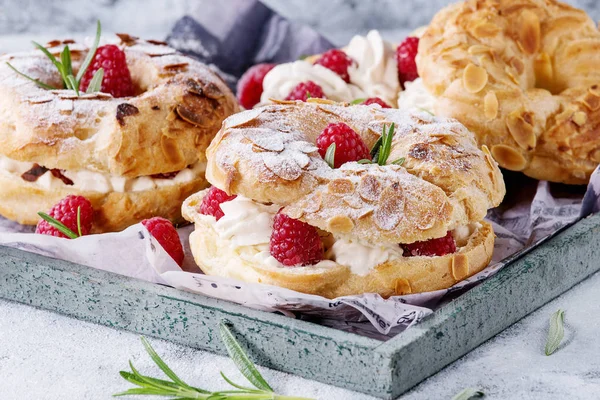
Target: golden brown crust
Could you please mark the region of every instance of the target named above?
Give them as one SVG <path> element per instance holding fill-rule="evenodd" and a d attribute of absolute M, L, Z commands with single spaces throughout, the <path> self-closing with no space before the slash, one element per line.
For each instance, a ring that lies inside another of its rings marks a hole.
<path fill-rule="evenodd" d="M 574 184 L 584 184 L 600 161 L 600 136 L 597 131 L 600 120 L 600 73 L 597 67 L 600 61 L 600 33 L 596 25 L 584 12 L 554 0 L 470 0 L 446 7 L 436 15 L 420 40 L 417 62 L 419 73 L 429 91 L 437 97 L 436 114 L 453 117 L 462 122 L 477 135 L 480 143 L 487 145 L 500 165 L 507 169 L 521 171 L 535 178 Z"/>
<path fill-rule="evenodd" d="M 179 54 L 169 47 L 141 41 L 135 39 L 127 40 L 124 49 L 136 91 L 140 95 L 130 98 L 114 98 L 102 93 L 77 97 L 74 92 L 65 90 L 51 91 L 37 87 L 34 83 L 16 74 L 6 64 L 7 60 L 20 71 L 57 87 L 60 83 L 58 73 L 47 58 L 39 52 L 10 54 L 0 58 L 0 153 L 15 160 L 39 163 L 45 167 L 72 170 L 86 169 L 126 177 L 136 177 L 181 170 L 203 158 L 203 150 L 219 128 L 223 119 L 238 110 L 237 102 L 225 83 L 204 64 Z M 76 71 L 89 49 L 76 44 L 72 46 L 74 67 Z M 49 49 L 56 54 L 61 51 L 62 46 Z"/>
<path fill-rule="evenodd" d="M 0 215 L 23 224 L 34 225 L 39 221 L 38 211 L 46 211 L 63 198 L 71 194 L 84 196 L 91 201 L 95 212 L 93 232 L 97 233 L 119 231 L 144 219 L 156 216 L 161 216 L 170 220 L 175 223 L 183 222 L 181 215 L 181 205 L 188 196 L 208 186 L 203 174 L 186 183 L 176 183 L 150 190 L 131 192 L 114 192 L 104 193 L 78 190 L 70 186 L 59 188 L 46 189 L 34 183 L 25 181 L 13 175 L 0 171 Z"/>
<path fill-rule="evenodd" d="M 500 171 L 487 150 L 478 149 L 471 133 L 456 121 L 437 118 L 424 113 L 411 115 L 401 110 L 331 104 L 320 100 L 313 102 L 286 102 L 243 112 L 228 118 L 207 151 L 207 179 L 214 185 L 230 193 L 240 194 L 257 201 L 285 206 L 283 212 L 334 234 L 347 234 L 372 242 L 408 243 L 443 236 L 454 227 L 482 220 L 488 209 L 499 204 L 506 192 Z M 372 146 L 381 134 L 383 127 L 395 122 L 396 132 L 388 162 L 404 157 L 403 166 L 389 165 L 384 167 L 349 163 L 335 170 L 328 167 L 314 145 L 316 138 L 327 125 L 333 122 L 346 122 L 361 136 L 368 147 Z"/>
<path fill-rule="evenodd" d="M 199 215 L 197 209 L 205 193 L 201 192 L 191 197 L 184 203 L 183 214 L 186 219 L 195 223 L 197 227 L 190 237 L 190 245 L 196 261 L 204 273 L 251 282 L 269 284 L 305 293 L 318 295 L 329 298 L 366 293 L 377 293 L 384 297 L 431 291 L 447 288 L 479 272 L 489 264 L 493 252 L 494 236 L 491 225 L 483 221 L 480 227 L 472 233 L 465 245 L 455 253 L 439 257 L 403 257 L 386 262 L 376 266 L 365 275 L 354 274 L 348 267 L 336 263 L 326 266 L 284 267 L 270 266 L 260 262 L 241 257 L 228 247 L 228 243 L 220 239 L 211 222 L 211 217 Z"/>

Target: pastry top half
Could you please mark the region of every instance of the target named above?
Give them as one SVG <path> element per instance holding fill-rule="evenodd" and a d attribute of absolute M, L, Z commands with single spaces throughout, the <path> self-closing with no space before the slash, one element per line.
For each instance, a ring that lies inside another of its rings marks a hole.
<path fill-rule="evenodd" d="M 283 207 L 282 212 L 333 234 L 347 234 L 372 242 L 408 243 L 444 236 L 450 230 L 460 225 L 481 221 L 489 208 L 499 204 L 505 193 L 502 175 L 486 147 L 478 148 L 473 136 L 464 126 L 454 120 L 438 118 L 424 112 L 413 114 L 398 110 L 378 107 L 338 105 L 316 100 L 271 105 L 240 113 L 228 118 L 207 151 L 207 180 L 228 193 L 238 194 L 262 203 L 273 203 Z M 328 124 L 345 121 L 360 137 L 370 149 L 375 143 L 385 127 L 396 126 L 388 162 L 404 158 L 402 166 L 348 163 L 337 169 L 330 168 L 319 154 L 315 145 L 316 138 Z"/>
<path fill-rule="evenodd" d="M 72 170 L 86 170 L 130 178 L 179 171 L 204 159 L 204 150 L 225 118 L 239 109 L 235 98 L 221 78 L 204 64 L 178 53 L 164 44 L 124 36 L 122 45 L 135 89 L 136 97 L 118 98 L 102 93 L 76 95 L 73 91 L 44 89 L 10 69 L 6 63 L 10 62 L 16 69 L 53 87 L 61 87 L 62 83 L 59 73 L 48 58 L 39 51 L 3 55 L 0 60 L 0 155 L 16 161 L 37 163 L 49 169 Z M 83 45 L 70 43 L 74 72 L 78 70 L 89 49 Z M 56 41 L 48 50 L 56 56 L 62 51 L 64 45 Z"/>

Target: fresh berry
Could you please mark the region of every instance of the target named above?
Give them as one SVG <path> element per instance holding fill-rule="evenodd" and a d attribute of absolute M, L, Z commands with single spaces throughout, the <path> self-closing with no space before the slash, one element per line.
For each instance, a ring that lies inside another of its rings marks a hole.
<path fill-rule="evenodd" d="M 408 37 L 399 45 L 396 51 L 396 57 L 399 81 L 403 87 L 405 82 L 413 81 L 419 76 L 418 73 L 415 59 L 418 51 L 419 38 L 415 37 Z"/>
<path fill-rule="evenodd" d="M 346 53 L 341 50 L 335 49 L 331 49 L 322 54 L 321 56 L 315 63 L 323 66 L 331 70 L 340 76 L 345 82 L 349 83 L 350 79 L 348 71 L 348 68 L 353 64 L 353 60 Z"/>
<path fill-rule="evenodd" d="M 411 244 L 405 244 L 401 245 L 404 251 L 404 256 L 408 257 L 413 256 L 428 256 L 426 257 L 441 256 L 453 253 L 456 251 L 456 245 L 453 237 L 450 230 L 445 237 L 416 242 Z"/>
<path fill-rule="evenodd" d="M 82 78 L 80 90 L 85 91 L 94 75 L 98 69 L 103 68 L 104 75 L 101 87 L 101 92 L 110 94 L 114 97 L 129 97 L 134 95 L 134 89 L 131 77 L 130 72 L 127 66 L 125 53 L 120 48 L 115 45 L 106 45 L 98 48 L 90 65 Z"/>
<path fill-rule="evenodd" d="M 334 160 L 334 168 L 339 168 L 343 163 L 357 161 L 364 159 L 370 159 L 370 153 L 368 148 L 362 139 L 351 127 L 341 121 L 340 123 L 330 123 L 317 138 L 316 143 L 320 154 L 324 159 L 329 146 L 334 142 L 336 146 Z"/>
<path fill-rule="evenodd" d="M 163 248 L 179 266 L 183 266 L 184 255 L 183 248 L 178 234 L 172 223 L 167 219 L 160 217 L 152 217 L 154 218 L 144 220 L 141 222 L 155 239 L 156 239 Z"/>
<path fill-rule="evenodd" d="M 285 100 L 300 100 L 306 102 L 308 98 L 326 98 L 321 86 L 311 81 L 307 81 L 298 84 L 290 93 Z"/>
<path fill-rule="evenodd" d="M 277 213 L 274 218 L 273 229 L 270 240 L 270 251 L 271 255 L 285 266 L 308 265 L 314 265 L 323 259 L 323 244 L 316 228 L 302 221 L 291 218 L 285 214 Z"/>
<path fill-rule="evenodd" d="M 81 234 L 85 235 L 89 234 L 92 228 L 94 210 L 89 200 L 82 196 L 69 195 L 52 207 L 48 215 L 59 221 L 74 233 L 79 235 L 79 231 L 77 221 L 77 211 L 80 207 L 80 220 Z M 58 230 L 45 220 L 41 220 L 37 225 L 36 229 L 36 233 L 58 237 L 67 238 L 68 237 Z"/>
<path fill-rule="evenodd" d="M 275 64 L 268 64 L 259 64 L 252 67 L 245 72 L 237 83 L 237 96 L 240 104 L 246 109 L 250 109 L 260 102 L 260 99 L 263 92 L 263 80 L 268 72 L 275 67 Z"/>
<path fill-rule="evenodd" d="M 371 97 L 373 98 L 368 98 L 360 104 L 365 105 L 377 104 L 379 105 L 383 108 L 391 108 L 388 104 L 384 102 L 381 98 L 377 97 Z"/>
<path fill-rule="evenodd" d="M 214 186 L 209 189 L 207 193 L 204 197 L 200 206 L 199 212 L 204 215 L 212 215 L 218 220 L 225 215 L 224 214 L 220 206 L 220 204 L 234 199 L 238 196 L 234 195 L 230 195 Z"/>

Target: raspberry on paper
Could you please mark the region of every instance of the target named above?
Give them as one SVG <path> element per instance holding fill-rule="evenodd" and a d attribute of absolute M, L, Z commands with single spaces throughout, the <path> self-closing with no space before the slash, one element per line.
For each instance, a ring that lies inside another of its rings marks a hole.
<path fill-rule="evenodd" d="M 323 244 L 316 228 L 304 222 L 292 218 L 282 213 L 275 214 L 272 234 L 270 240 L 270 252 L 272 256 L 285 266 L 300 266 L 313 265 L 322 260 L 324 255 Z"/>
<path fill-rule="evenodd" d="M 82 196 L 69 195 L 52 207 L 48 215 L 61 223 L 72 232 L 79 236 L 79 228 L 81 229 L 81 235 L 88 235 L 91 231 L 93 223 L 94 211 L 92 206 L 89 200 Z M 54 226 L 45 220 L 41 220 L 36 227 L 36 233 L 46 235 L 64 238 L 68 238 L 68 236 L 61 232 Z M 78 207 L 80 215 L 80 223 L 79 227 L 77 219 Z"/>
<path fill-rule="evenodd" d="M 184 256 L 184 251 L 176 229 L 170 221 L 161 217 L 152 217 L 154 218 L 144 220 L 141 222 L 169 255 L 179 266 L 183 266 Z"/>

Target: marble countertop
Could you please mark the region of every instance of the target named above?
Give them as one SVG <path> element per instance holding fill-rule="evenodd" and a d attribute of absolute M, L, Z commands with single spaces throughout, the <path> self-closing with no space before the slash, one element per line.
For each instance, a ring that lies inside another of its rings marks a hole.
<path fill-rule="evenodd" d="M 448 399 L 466 387 L 475 387 L 484 391 L 487 399 L 585 399 L 600 398 L 600 304 L 599 298 L 600 274 L 596 274 L 409 391 L 402 399 Z M 130 387 L 118 374 L 119 370 L 128 369 L 127 362 L 130 358 L 140 370 L 154 376 L 159 372 L 144 351 L 137 334 L 116 330 L 18 304 L 0 300 L 0 397 L 4 400 L 31 398 L 50 400 L 108 399 L 113 394 Z M 76 0 L 47 2 L 52 6 L 41 13 L 38 1 L 0 0 L 0 52 L 22 48 L 31 39 L 42 41 L 69 33 L 71 37 L 80 38 L 90 33 L 86 30 L 98 17 L 104 21 L 107 32 L 126 31 L 147 37 L 163 38 L 174 20 L 185 13 L 201 12 L 202 0 L 144 1 L 147 18 L 131 20 L 128 16 L 137 11 L 142 0 L 114 0 L 107 2 L 88 2 L 86 7 L 75 7 Z M 319 0 L 306 7 L 306 2 L 299 0 L 264 0 L 280 12 L 315 26 L 335 42 L 343 45 L 354 33 L 363 33 L 372 28 L 381 28 L 386 36 L 393 40 L 426 21 L 448 0 L 418 1 L 375 0 L 369 3 L 350 0 Z M 232 378 L 240 378 L 232 362 L 226 358 L 159 340 L 152 339 L 155 348 L 183 378 L 193 385 L 215 390 L 225 388 L 218 374 L 220 369 Z M 260 368 L 278 392 L 332 400 L 370 399 L 371 397 L 311 381 L 276 371 Z M 566 310 L 566 339 L 560 349 L 550 357 L 545 356 L 543 350 L 550 315 L 559 308 Z M 576 0 L 569 3 L 585 8 L 597 19 L 600 9 L 594 0 Z"/>
<path fill-rule="evenodd" d="M 596 274 L 495 337 L 402 396 L 403 400 L 448 399 L 465 388 L 474 387 L 483 391 L 488 399 L 555 400 L 600 398 L 600 339 L 600 305 L 598 293 L 600 274 Z M 112 395 L 131 386 L 118 375 L 118 370 L 128 370 L 128 360 L 132 360 L 139 371 L 156 377 L 160 373 L 143 350 L 139 335 L 81 321 L 23 305 L 0 300 L 0 397 L 4 400 L 30 398 L 54 400 L 107 399 Z M 192 385 L 213 390 L 222 390 L 226 388 L 219 376 L 219 370 L 239 381 L 243 380 L 230 359 L 156 339 L 150 339 L 157 351 L 181 377 Z M 325 400 L 348 400 L 374 398 L 265 368 L 259 368 L 278 393 L 300 395 Z M 566 338 L 557 352 L 550 356 L 543 355 L 549 316 L 559 308 L 565 310 Z"/>

